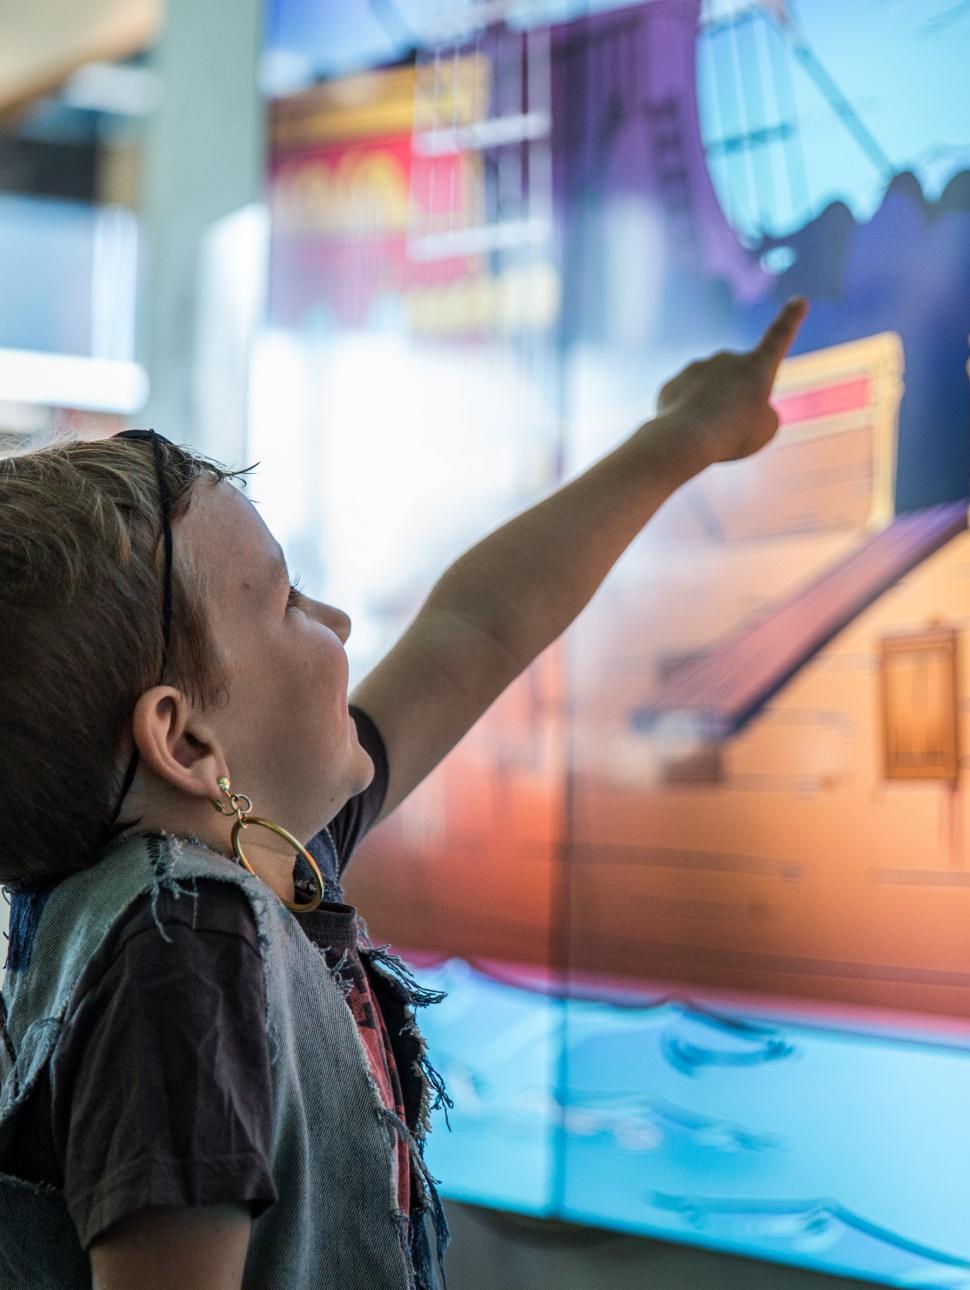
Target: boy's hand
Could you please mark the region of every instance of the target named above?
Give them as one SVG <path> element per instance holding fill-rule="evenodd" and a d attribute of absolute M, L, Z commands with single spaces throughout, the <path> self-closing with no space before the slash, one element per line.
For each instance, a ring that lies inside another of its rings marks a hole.
<path fill-rule="evenodd" d="M 705 460 L 711 463 L 743 459 L 769 444 L 779 427 L 779 417 L 768 401 L 780 365 L 789 350 L 808 309 L 807 301 L 796 296 L 783 307 L 753 350 L 745 352 L 723 351 L 690 364 L 662 387 L 658 402 L 657 418 L 672 425 L 694 447 L 699 447 Z"/>

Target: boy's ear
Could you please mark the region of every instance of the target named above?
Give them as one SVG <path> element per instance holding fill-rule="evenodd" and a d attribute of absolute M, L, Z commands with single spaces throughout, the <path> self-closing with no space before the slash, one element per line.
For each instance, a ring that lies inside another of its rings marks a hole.
<path fill-rule="evenodd" d="M 218 778 L 228 773 L 222 747 L 210 725 L 200 718 L 188 698 L 179 690 L 170 686 L 156 686 L 142 693 L 136 703 L 132 719 L 132 730 L 140 760 L 153 774 L 181 792 L 196 797 L 219 798 Z"/>

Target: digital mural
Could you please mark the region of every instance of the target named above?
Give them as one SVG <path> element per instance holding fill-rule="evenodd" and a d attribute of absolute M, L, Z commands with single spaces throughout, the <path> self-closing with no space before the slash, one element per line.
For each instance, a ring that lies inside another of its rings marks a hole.
<path fill-rule="evenodd" d="M 970 760 L 970 350 L 970 4 L 889 0 L 655 0 L 631 5 L 516 4 L 486 21 L 474 6 L 395 5 L 393 25 L 369 8 L 276 1 L 267 38 L 277 68 L 310 67 L 316 82 L 272 102 L 270 330 L 301 354 L 303 463 L 321 511 L 283 533 L 354 617 L 361 670 L 394 642 L 446 564 L 474 541 L 610 449 L 651 413 L 660 384 L 694 356 L 751 344 L 786 297 L 803 293 L 813 307 L 775 388 L 780 434 L 754 459 L 713 467 L 674 496 L 630 547 L 577 622 L 516 681 L 430 778 L 360 848 L 348 873 L 348 900 L 446 1001 L 420 1018 L 455 1105 L 429 1143 L 431 1170 L 453 1198 L 630 1231 L 901 1286 L 970 1287 L 970 1116 Z M 362 510 L 379 533 L 362 543 Z"/>

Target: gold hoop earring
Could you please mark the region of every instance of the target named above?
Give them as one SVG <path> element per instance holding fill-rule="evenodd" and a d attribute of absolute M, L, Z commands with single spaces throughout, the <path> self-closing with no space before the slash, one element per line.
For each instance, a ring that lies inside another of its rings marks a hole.
<path fill-rule="evenodd" d="M 248 795 L 230 793 L 231 783 L 229 778 L 224 776 L 217 781 L 220 789 L 230 802 L 227 810 L 220 800 L 210 799 L 215 809 L 222 815 L 236 815 L 236 821 L 233 826 L 231 838 L 236 859 L 252 874 L 258 877 L 245 855 L 239 842 L 239 833 L 251 824 L 267 828 L 286 840 L 296 850 L 300 852 L 312 869 L 318 885 L 318 894 L 306 904 L 299 904 L 285 900 L 281 901 L 293 912 L 310 912 L 316 909 L 323 899 L 324 883 L 318 867 L 311 854 L 292 834 L 280 826 L 263 818 L 252 816 L 253 804 Z M 245 808 L 240 805 L 244 799 L 247 804 Z"/>

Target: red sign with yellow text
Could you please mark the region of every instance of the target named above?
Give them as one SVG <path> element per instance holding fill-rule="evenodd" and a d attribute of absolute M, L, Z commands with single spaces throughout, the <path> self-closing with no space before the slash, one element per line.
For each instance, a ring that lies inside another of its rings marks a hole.
<path fill-rule="evenodd" d="M 396 68 L 325 85 L 274 106 L 270 187 L 274 230 L 270 282 L 270 321 L 289 328 L 322 319 L 342 328 L 362 328 L 378 324 L 386 311 L 418 313 L 435 290 L 448 287 L 458 307 L 455 321 L 471 328 L 475 319 L 474 294 L 482 273 L 482 256 L 456 250 L 448 236 L 481 220 L 482 192 L 480 156 L 440 146 L 429 152 L 415 147 L 415 126 L 424 116 L 414 68 Z M 477 63 L 468 73 L 481 77 Z"/>

